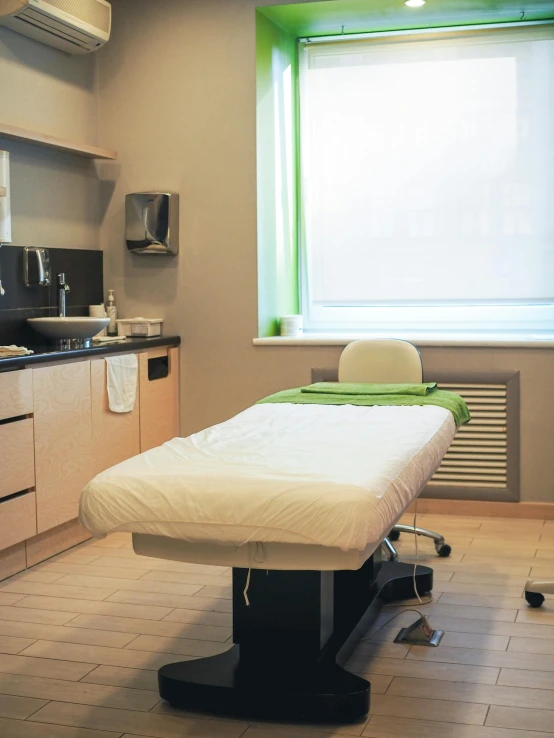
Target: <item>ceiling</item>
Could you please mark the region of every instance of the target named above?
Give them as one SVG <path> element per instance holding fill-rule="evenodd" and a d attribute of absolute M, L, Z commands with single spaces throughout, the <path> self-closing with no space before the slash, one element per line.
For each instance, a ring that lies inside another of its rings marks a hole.
<path fill-rule="evenodd" d="M 554 19 L 554 2 L 550 0 L 535 0 L 531 2 L 507 0 L 492 1 L 482 0 L 427 0 L 426 5 L 417 9 L 406 7 L 403 0 L 322 0 L 324 1 L 264 7 L 258 9 L 296 37 L 340 34 L 344 25 L 344 34 L 364 32 L 438 27 L 519 21 L 524 10 L 524 20 L 545 20 Z"/>

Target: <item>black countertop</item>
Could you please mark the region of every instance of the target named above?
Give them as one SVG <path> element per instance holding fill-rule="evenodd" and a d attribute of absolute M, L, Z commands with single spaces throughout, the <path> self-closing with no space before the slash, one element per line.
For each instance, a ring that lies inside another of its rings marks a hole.
<path fill-rule="evenodd" d="M 47 362 L 60 361 L 91 356 L 98 356 L 106 354 L 120 353 L 171 345 L 180 345 L 181 341 L 180 336 L 160 336 L 148 338 L 128 338 L 124 341 L 116 343 L 106 343 L 94 344 L 91 348 L 59 349 L 53 345 L 47 346 L 26 346 L 35 352 L 31 355 L 12 357 L 0 358 L 0 372 Z"/>

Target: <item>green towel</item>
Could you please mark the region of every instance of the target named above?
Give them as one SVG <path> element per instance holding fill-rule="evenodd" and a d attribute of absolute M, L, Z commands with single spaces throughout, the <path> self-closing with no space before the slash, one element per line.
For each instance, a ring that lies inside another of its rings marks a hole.
<path fill-rule="evenodd" d="M 436 390 L 437 386 L 436 382 L 417 384 L 393 384 L 359 383 L 319 382 L 314 384 L 301 388 L 301 392 L 305 393 L 341 395 L 406 395 L 425 396 Z"/>
<path fill-rule="evenodd" d="M 471 418 L 467 405 L 459 395 L 451 392 L 440 390 L 435 390 L 426 395 L 421 396 L 404 394 L 359 395 L 303 392 L 303 388 L 295 388 L 276 393 L 260 400 L 255 404 L 280 403 L 333 405 L 378 406 L 416 406 L 433 405 L 443 407 L 451 412 L 458 427 L 469 422 Z"/>

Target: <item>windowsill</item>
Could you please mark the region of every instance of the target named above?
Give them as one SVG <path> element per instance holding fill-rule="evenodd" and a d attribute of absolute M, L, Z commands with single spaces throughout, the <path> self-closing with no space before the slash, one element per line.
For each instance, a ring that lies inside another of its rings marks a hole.
<path fill-rule="evenodd" d="M 316 333 L 306 332 L 300 337 L 288 337 L 278 336 L 254 338 L 252 343 L 257 346 L 344 346 L 355 340 L 364 339 L 394 338 L 410 341 L 421 347 L 472 347 L 495 348 L 554 348 L 554 332 L 542 333 L 471 334 L 433 333 L 381 333 L 377 332 L 341 333 Z"/>

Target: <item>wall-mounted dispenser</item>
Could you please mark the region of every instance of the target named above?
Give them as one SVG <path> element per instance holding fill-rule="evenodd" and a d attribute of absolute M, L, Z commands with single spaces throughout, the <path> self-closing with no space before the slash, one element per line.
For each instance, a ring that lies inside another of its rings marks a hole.
<path fill-rule="evenodd" d="M 11 231 L 10 185 L 9 168 L 9 152 L 0 150 L 0 248 L 3 243 L 11 243 L 12 238 Z M 0 298 L 5 295 L 0 272 Z"/>
<path fill-rule="evenodd" d="M 48 249 L 32 247 L 25 247 L 23 253 L 24 283 L 26 287 L 47 286 L 51 285 L 51 272 L 50 255 Z"/>
<path fill-rule="evenodd" d="M 11 229 L 10 189 L 9 151 L 0 151 L 0 243 L 11 243 L 12 238 Z"/>
<path fill-rule="evenodd" d="M 127 247 L 132 253 L 143 254 L 177 254 L 179 249 L 179 195 L 175 193 L 151 192 L 149 193 L 133 193 L 126 196 L 126 239 Z"/>

